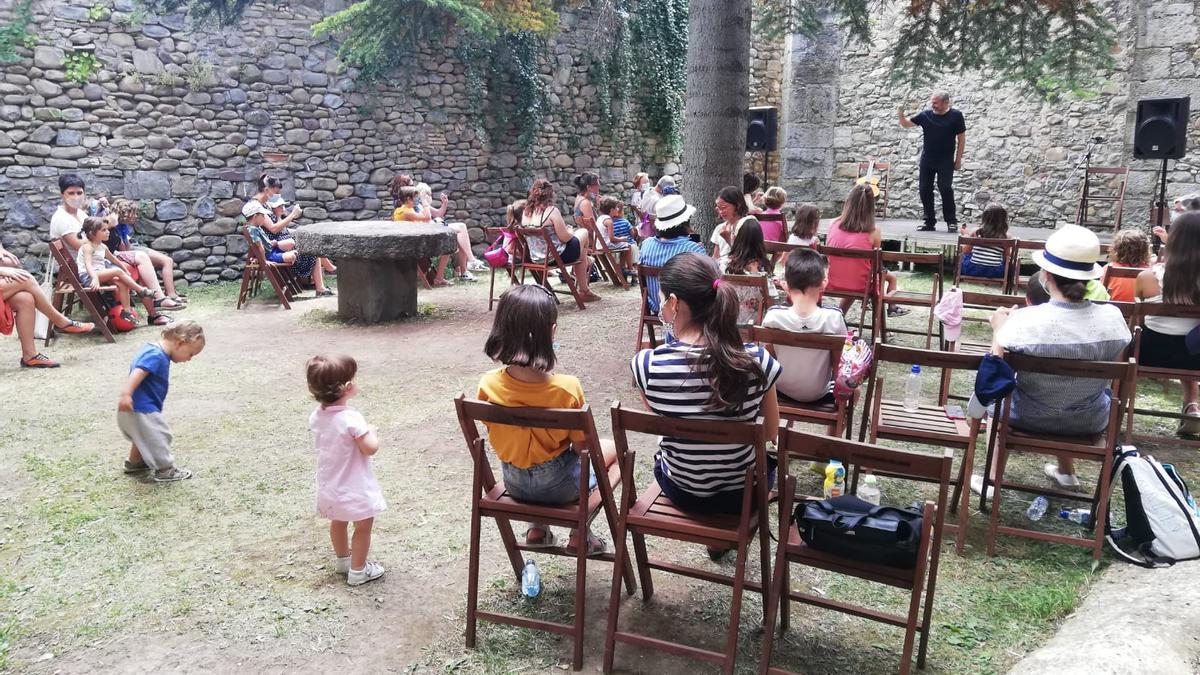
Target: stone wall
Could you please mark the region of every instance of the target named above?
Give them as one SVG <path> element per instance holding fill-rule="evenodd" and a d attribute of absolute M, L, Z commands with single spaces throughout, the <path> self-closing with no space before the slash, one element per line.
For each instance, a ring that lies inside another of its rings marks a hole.
<path fill-rule="evenodd" d="M 968 128 L 964 168 L 954 179 L 961 223 L 975 223 L 982 206 L 992 200 L 1008 205 L 1012 224 L 1048 227 L 1074 217 L 1080 187 L 1079 174 L 1067 181 L 1093 136 L 1106 139 L 1093 153 L 1093 165 L 1125 166 L 1131 169 L 1124 224 L 1145 227 L 1160 162 L 1132 159 L 1132 142 L 1137 100 L 1146 97 L 1191 95 L 1194 101 L 1189 134 L 1190 157 L 1171 163 L 1167 181 L 1170 195 L 1195 190 L 1200 179 L 1200 76 L 1200 51 L 1197 44 L 1200 3 L 1111 1 L 1107 5 L 1118 32 L 1117 70 L 1105 79 L 1096 97 L 1046 102 L 978 73 L 944 77 L 934 86 L 952 93 L 954 106 L 964 112 Z M 930 92 L 888 85 L 886 75 L 897 16 L 889 14 L 877 21 L 878 32 L 872 45 L 850 42 L 831 25 L 814 41 L 796 35 L 789 37 L 784 90 L 784 185 L 793 188 L 793 199 L 812 199 L 832 212 L 838 209 L 856 174 L 856 163 L 872 157 L 892 164 L 889 216 L 920 218 L 920 203 L 917 191 L 917 162 L 921 146 L 920 129 L 904 130 L 897 123 L 896 105 L 906 104 L 910 115 L 927 106 Z M 888 3 L 889 12 L 897 12 L 904 3 Z"/>
<path fill-rule="evenodd" d="M 275 5 L 257 3 L 235 29 L 194 28 L 183 16 L 148 16 L 129 0 L 102 0 L 113 12 L 94 21 L 88 14 L 96 0 L 37 1 L 32 29 L 38 44 L 16 63 L 0 66 L 0 241 L 35 271 L 45 258 L 49 217 L 59 201 L 56 177 L 68 171 L 82 174 L 91 193 L 140 199 L 144 216 L 136 229 L 142 241 L 175 257 L 180 275 L 190 284 L 237 278 L 245 246 L 235 229 L 240 207 L 262 170 L 285 179 L 285 196 L 300 203 L 305 221 L 389 218 L 391 203 L 386 188 L 395 171 L 404 171 L 451 195 L 448 219 L 468 222 L 474 243 L 483 244 L 482 227 L 501 221 L 504 205 L 525 194 L 532 176 L 548 176 L 560 186 L 564 208 L 568 207 L 572 176 L 587 169 L 599 172 L 605 193 L 627 194 L 635 171 L 678 172 L 678 168 L 633 121 L 610 137 L 601 132 L 593 88 L 588 82 L 592 15 L 582 10 L 563 15 L 562 34 L 550 40 L 541 73 L 550 86 L 550 112 L 532 149 L 521 151 L 509 133 L 489 142 L 479 138 L 461 62 L 425 56 L 410 69 L 412 85 L 356 90 L 353 71 L 338 61 L 334 42 L 312 38 L 311 24 L 337 7 L 340 0 L 312 0 Z M 92 50 L 103 66 L 82 85 L 67 82 L 63 61 L 78 50 Z M 0 2 L 0 24 L 11 16 L 11 3 Z"/>

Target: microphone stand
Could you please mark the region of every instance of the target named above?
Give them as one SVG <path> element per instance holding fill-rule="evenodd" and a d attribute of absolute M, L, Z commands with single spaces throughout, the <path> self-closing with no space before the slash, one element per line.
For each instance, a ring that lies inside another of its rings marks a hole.
<path fill-rule="evenodd" d="M 1163 157 L 1159 185 L 1159 191 L 1155 211 L 1155 226 L 1160 227 L 1165 227 L 1164 219 L 1167 213 L 1166 200 L 1166 176 L 1168 159 Z M 1156 235 L 1152 235 L 1152 245 L 1153 253 L 1157 256 L 1160 250 L 1162 243 L 1161 239 Z"/>
<path fill-rule="evenodd" d="M 1090 183 L 1090 162 L 1095 146 L 1104 141 L 1099 137 L 1091 137 L 1086 148 L 1084 158 L 1076 163 L 1069 174 L 1059 185 L 1056 191 L 1060 193 L 1066 189 L 1080 169 L 1084 168 L 1083 190 L 1075 221 L 1076 224 L 1082 225 L 1087 211 L 1087 196 Z"/>

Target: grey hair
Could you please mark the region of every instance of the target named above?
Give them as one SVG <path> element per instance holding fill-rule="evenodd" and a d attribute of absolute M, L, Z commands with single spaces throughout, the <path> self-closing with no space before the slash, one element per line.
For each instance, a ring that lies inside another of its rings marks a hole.
<path fill-rule="evenodd" d="M 950 102 L 951 98 L 949 93 L 945 91 L 938 91 L 933 94 L 933 97 L 941 101 L 948 103 Z"/>

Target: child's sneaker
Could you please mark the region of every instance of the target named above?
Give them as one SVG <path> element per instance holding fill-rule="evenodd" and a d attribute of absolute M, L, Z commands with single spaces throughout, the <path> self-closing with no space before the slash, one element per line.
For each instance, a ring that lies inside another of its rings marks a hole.
<path fill-rule="evenodd" d="M 191 478 L 192 474 L 190 471 L 176 467 L 172 467 L 155 472 L 153 478 L 155 482 L 175 482 Z"/>
<path fill-rule="evenodd" d="M 344 575 L 348 574 L 350 571 L 350 566 L 351 556 L 346 556 L 344 557 L 336 557 L 334 567 L 336 573 Z"/>
<path fill-rule="evenodd" d="M 385 574 L 385 570 L 383 566 L 374 562 L 367 562 L 362 570 L 349 570 L 347 577 L 347 584 L 351 586 L 357 586 L 380 578 Z"/>

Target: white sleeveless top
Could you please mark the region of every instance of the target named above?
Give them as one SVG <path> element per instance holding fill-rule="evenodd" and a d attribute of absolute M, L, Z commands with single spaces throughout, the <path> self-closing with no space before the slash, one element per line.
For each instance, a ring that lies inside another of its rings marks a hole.
<path fill-rule="evenodd" d="M 1186 335 L 1200 324 L 1200 320 L 1194 319 L 1170 317 L 1146 316 L 1144 320 L 1146 328 L 1165 335 Z M 1163 263 L 1154 264 L 1152 269 L 1160 287 L 1160 293 L 1154 297 L 1146 299 L 1145 303 L 1163 303 L 1162 287 L 1165 267 Z"/>
<path fill-rule="evenodd" d="M 98 244 L 93 247 L 92 264 L 93 271 L 98 272 L 105 269 L 105 246 L 102 244 Z M 85 248 L 81 245 L 77 252 L 76 259 L 76 264 L 78 271 L 81 275 L 87 273 L 87 268 L 85 264 Z"/>

